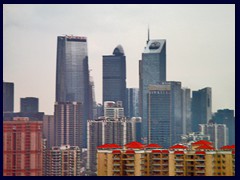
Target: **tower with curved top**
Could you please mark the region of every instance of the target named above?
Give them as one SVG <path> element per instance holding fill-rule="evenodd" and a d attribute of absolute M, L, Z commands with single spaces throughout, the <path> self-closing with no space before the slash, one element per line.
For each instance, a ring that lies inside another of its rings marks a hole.
<path fill-rule="evenodd" d="M 103 102 L 106 101 L 122 101 L 122 103 L 125 110 L 126 108 L 126 59 L 122 45 L 118 45 L 113 51 L 113 55 L 104 55 L 103 58 Z"/>

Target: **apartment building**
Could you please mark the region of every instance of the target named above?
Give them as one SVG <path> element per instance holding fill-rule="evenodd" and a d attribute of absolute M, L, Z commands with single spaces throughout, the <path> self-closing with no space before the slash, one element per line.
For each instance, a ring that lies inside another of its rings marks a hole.
<path fill-rule="evenodd" d="M 116 144 L 106 144 L 98 147 L 97 156 L 97 172 L 98 176 L 235 176 L 235 146 L 225 146 L 219 149 L 214 149 L 211 142 L 201 140 L 193 143 L 189 146 L 185 146 L 181 144 L 176 144 L 167 149 L 163 149 L 160 145 L 156 144 L 143 145 L 143 144 L 137 142 L 133 142 L 126 144 L 122 147 Z"/>

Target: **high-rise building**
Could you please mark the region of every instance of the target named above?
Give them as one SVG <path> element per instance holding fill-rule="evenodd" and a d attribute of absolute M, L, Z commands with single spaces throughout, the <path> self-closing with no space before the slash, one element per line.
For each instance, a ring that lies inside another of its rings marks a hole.
<path fill-rule="evenodd" d="M 169 149 L 163 149 L 159 144 L 150 144 L 146 145 L 136 142 L 129 143 L 122 147 L 116 144 L 105 144 L 98 147 L 97 154 L 97 175 L 100 176 L 235 176 L 235 146 L 225 146 L 218 150 L 214 149 L 208 141 L 199 141 L 194 143 L 189 147 L 179 144 L 169 147 Z"/>
<path fill-rule="evenodd" d="M 191 119 L 191 90 L 187 88 L 182 88 L 182 114 L 183 130 L 183 134 L 186 134 L 192 132 Z"/>
<path fill-rule="evenodd" d="M 47 141 L 46 144 L 46 148 L 48 149 L 52 147 L 53 145 L 54 147 L 54 136 L 55 132 L 54 125 L 54 116 L 52 115 L 44 115 L 43 120 L 43 139 L 44 137 Z"/>
<path fill-rule="evenodd" d="M 142 130 L 143 135 L 142 135 L 146 140 L 147 136 L 148 126 L 147 119 L 147 115 L 148 111 L 147 106 L 147 100 L 148 86 L 151 84 L 158 84 L 162 82 L 166 81 L 166 40 L 164 39 L 156 39 L 150 40 L 148 35 L 148 37 L 147 44 L 142 55 L 142 60 L 139 61 L 139 94 L 140 92 L 139 99 L 139 105 L 140 117 L 142 117 L 142 124 L 143 132 Z"/>
<path fill-rule="evenodd" d="M 148 102 L 147 101 L 148 109 L 148 143 L 153 143 L 160 144 L 166 148 L 175 143 L 180 141 L 183 132 L 183 128 L 181 112 L 181 82 L 168 81 L 170 82 L 163 82 L 157 85 L 149 85 Z"/>
<path fill-rule="evenodd" d="M 126 116 L 130 118 L 133 117 L 139 117 L 139 89 L 137 88 L 127 88 L 127 109 L 125 109 L 126 113 Z"/>
<path fill-rule="evenodd" d="M 56 102 L 81 102 L 83 107 L 83 134 L 82 138 L 83 142 L 83 146 L 86 147 L 86 141 L 87 133 L 86 135 L 87 120 L 90 114 L 89 104 L 89 75 L 88 60 L 87 41 L 87 37 L 73 36 L 69 36 L 58 36 L 57 43 L 57 62 L 56 85 Z"/>
<path fill-rule="evenodd" d="M 204 140 L 210 141 L 210 135 L 205 135 L 199 132 L 192 132 L 185 134 L 181 136 L 181 143 L 184 144 L 188 144 L 195 141 Z"/>
<path fill-rule="evenodd" d="M 212 92 L 211 88 L 207 87 L 196 91 L 192 91 L 192 103 L 191 108 L 192 116 L 191 114 L 192 122 L 192 130 L 193 132 L 197 132 L 199 131 L 199 127 L 198 124 L 206 124 L 212 117 Z"/>
<path fill-rule="evenodd" d="M 50 149 L 46 150 L 46 161 L 45 172 L 45 176 L 80 176 L 81 161 L 80 156 L 81 151 L 79 147 L 77 146 L 61 145 L 63 146 L 54 146 Z"/>
<path fill-rule="evenodd" d="M 113 144 L 113 143 L 121 145 L 125 144 L 132 141 L 136 141 L 137 137 L 139 140 L 139 134 L 138 130 L 141 125 L 141 118 L 131 118 L 133 119 L 119 118 L 115 119 L 103 118 L 105 119 L 89 120 L 88 121 L 87 131 L 88 133 L 88 149 L 87 168 L 94 172 L 96 171 L 96 158 L 97 146 L 99 146 L 103 144 Z"/>
<path fill-rule="evenodd" d="M 14 110 L 14 83 L 8 82 L 3 82 L 3 113 L 8 112 L 13 112 Z"/>
<path fill-rule="evenodd" d="M 42 121 L 32 121 L 27 118 L 15 118 L 10 121 L 3 121 L 3 176 L 42 176 L 42 162 L 43 158 L 42 153 Z"/>
<path fill-rule="evenodd" d="M 39 112 L 39 102 L 38 98 L 34 97 L 27 97 L 25 98 L 20 98 L 20 112 L 27 113 L 35 113 Z"/>
<path fill-rule="evenodd" d="M 83 112 L 82 103 L 78 102 L 56 102 L 55 105 L 54 115 L 55 121 L 54 119 L 55 138 L 54 136 L 55 146 L 67 145 L 74 146 L 76 146 L 82 148 L 83 144 L 82 142 L 83 130 Z"/>
<path fill-rule="evenodd" d="M 213 121 L 218 124 L 226 124 L 226 125 L 229 130 L 229 144 L 235 144 L 235 125 L 234 110 L 227 109 L 223 109 L 221 110 L 217 110 L 216 114 L 215 112 L 213 116 Z"/>
<path fill-rule="evenodd" d="M 104 104 L 104 117 L 107 118 L 113 119 L 120 118 L 124 117 L 124 108 L 122 106 L 122 102 L 120 101 L 115 102 L 113 101 L 105 101 Z"/>
<path fill-rule="evenodd" d="M 114 50 L 112 55 L 104 55 L 103 58 L 103 102 L 108 101 L 122 101 L 124 110 L 125 109 L 127 109 L 126 104 L 126 58 L 124 52 L 124 51 L 121 45 L 118 45 Z"/>
<path fill-rule="evenodd" d="M 95 119 L 99 118 L 97 116 L 97 106 L 95 96 L 95 87 L 94 83 L 93 78 L 94 77 L 90 76 L 90 82 L 89 86 L 90 84 L 89 91 L 90 89 L 89 96 L 89 106 L 90 112 L 88 120 L 89 119 Z"/>
<path fill-rule="evenodd" d="M 199 124 L 200 134 L 207 135 L 211 136 L 210 137 L 210 140 L 214 143 L 214 147 L 217 148 L 219 148 L 228 144 L 228 129 L 226 125 L 227 124 L 217 124 L 210 121 L 209 123 L 205 124 Z"/>

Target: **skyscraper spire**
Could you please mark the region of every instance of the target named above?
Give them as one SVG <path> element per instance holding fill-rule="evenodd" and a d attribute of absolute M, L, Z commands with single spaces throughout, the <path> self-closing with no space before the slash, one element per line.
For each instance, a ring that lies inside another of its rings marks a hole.
<path fill-rule="evenodd" d="M 150 38 L 150 34 L 149 25 L 148 26 L 148 35 L 147 44 L 149 42 Z"/>

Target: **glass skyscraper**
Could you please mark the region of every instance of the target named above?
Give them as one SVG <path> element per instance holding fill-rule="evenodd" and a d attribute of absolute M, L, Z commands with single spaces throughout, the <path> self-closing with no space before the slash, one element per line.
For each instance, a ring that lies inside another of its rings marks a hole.
<path fill-rule="evenodd" d="M 181 109 L 181 82 L 170 81 L 168 82 L 163 82 L 157 85 L 149 85 L 148 90 L 149 89 L 147 107 L 148 105 L 148 117 L 147 115 L 148 121 L 148 143 L 155 143 L 167 148 L 172 145 L 180 141 L 183 131 L 183 127 Z"/>
<path fill-rule="evenodd" d="M 3 112 L 13 112 L 14 110 L 14 83 L 8 82 L 3 82 Z"/>
<path fill-rule="evenodd" d="M 142 54 L 142 60 L 139 61 L 139 72 L 140 78 L 139 82 L 140 92 L 139 107 L 140 115 L 142 118 L 142 133 L 143 138 L 147 139 L 147 132 L 148 128 L 147 121 L 147 100 L 148 86 L 151 84 L 158 84 L 162 82 L 166 81 L 166 40 L 162 39 L 158 39 L 160 40 L 149 40 L 147 41 L 147 45 L 144 50 Z"/>
<path fill-rule="evenodd" d="M 124 109 L 127 109 L 126 104 L 126 58 L 124 54 L 124 51 L 121 45 L 118 45 L 114 50 L 112 55 L 104 55 L 103 58 L 103 103 L 104 105 L 104 101 L 114 101 L 114 102 L 118 101 L 122 101 Z"/>
<path fill-rule="evenodd" d="M 86 146 L 86 138 L 87 140 L 86 127 L 87 121 L 89 114 L 89 77 L 88 60 L 87 41 L 87 37 L 73 36 L 65 36 L 58 36 L 57 43 L 57 63 L 56 86 L 56 102 L 81 102 L 83 110 L 83 146 L 87 147 Z"/>
<path fill-rule="evenodd" d="M 192 91 L 192 102 L 191 106 L 192 116 L 192 131 L 194 132 L 198 132 L 199 130 L 199 124 L 207 124 L 210 119 L 211 121 L 212 115 L 212 92 L 210 87 L 206 87 L 197 91 Z"/>

